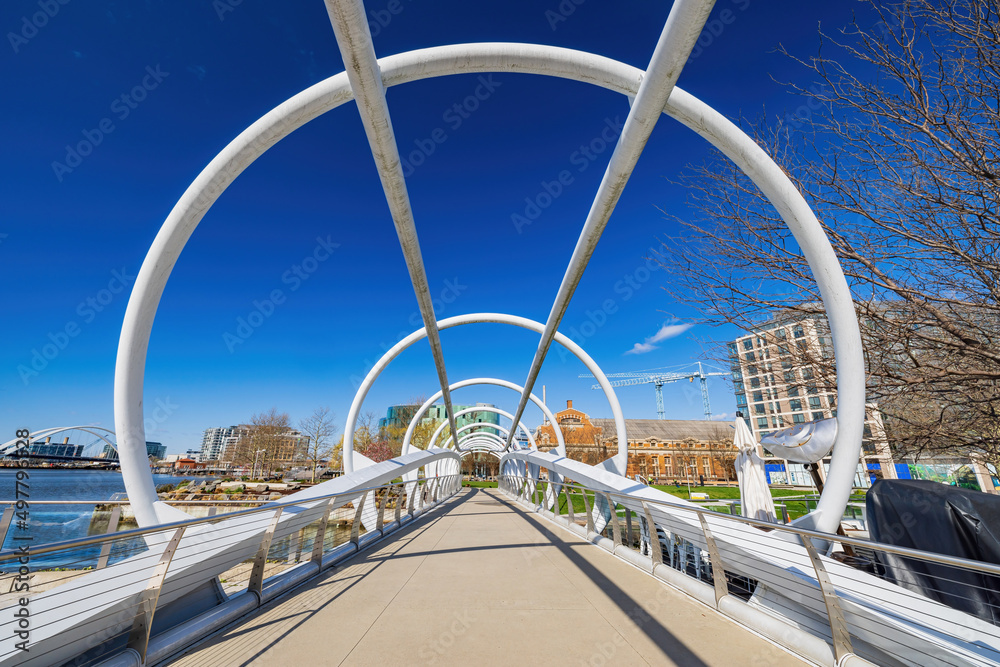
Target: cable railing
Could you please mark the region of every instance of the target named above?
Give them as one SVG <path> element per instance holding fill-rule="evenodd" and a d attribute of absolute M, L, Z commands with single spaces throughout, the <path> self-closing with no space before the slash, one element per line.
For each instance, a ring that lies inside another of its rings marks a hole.
<path fill-rule="evenodd" d="M 658 500 L 574 482 L 547 480 L 544 468 L 539 475 L 507 474 L 500 477 L 500 489 L 526 506 L 737 620 L 818 663 L 834 665 L 859 658 L 881 665 L 1000 665 L 1000 566 L 940 554 L 731 515 L 680 501 Z M 844 549 L 829 555 L 838 546 Z"/>
<path fill-rule="evenodd" d="M 337 563 L 410 522 L 460 489 L 462 476 L 455 474 L 405 480 L 288 502 L 272 501 L 268 505 L 205 517 L 46 544 L 0 551 L 0 581 L 10 579 L 9 592 L 0 595 L 0 665 L 51 665 L 73 660 L 73 665 L 144 665 L 163 659 Z M 30 595 L 30 616 L 17 617 L 19 596 Z M 26 653 L 17 647 L 17 641 L 28 641 Z"/>

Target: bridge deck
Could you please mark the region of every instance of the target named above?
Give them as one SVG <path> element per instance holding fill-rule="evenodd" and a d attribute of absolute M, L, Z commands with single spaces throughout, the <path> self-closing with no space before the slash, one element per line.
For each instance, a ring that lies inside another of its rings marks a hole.
<path fill-rule="evenodd" d="M 506 501 L 496 490 L 466 489 L 422 520 L 385 542 L 197 646 L 172 664 L 178 667 L 248 665 L 311 667 L 321 665 L 503 664 L 658 665 L 801 665 L 805 663 L 598 548 Z"/>

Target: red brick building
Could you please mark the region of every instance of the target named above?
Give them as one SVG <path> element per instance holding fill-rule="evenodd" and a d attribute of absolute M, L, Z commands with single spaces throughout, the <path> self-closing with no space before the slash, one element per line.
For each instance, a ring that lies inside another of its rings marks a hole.
<path fill-rule="evenodd" d="M 651 481 L 665 483 L 689 480 L 699 483 L 701 478 L 710 483 L 736 482 L 734 463 L 737 451 L 733 444 L 733 431 L 728 422 L 697 420 L 668 420 L 632 419 L 626 421 L 629 450 L 627 476 L 641 475 Z M 595 465 L 619 451 L 614 419 L 593 418 L 574 408 L 570 399 L 566 408 L 554 415 L 563 432 L 569 458 Z M 556 440 L 552 424 L 544 423 L 536 429 L 535 436 L 540 449 L 555 448 Z"/>

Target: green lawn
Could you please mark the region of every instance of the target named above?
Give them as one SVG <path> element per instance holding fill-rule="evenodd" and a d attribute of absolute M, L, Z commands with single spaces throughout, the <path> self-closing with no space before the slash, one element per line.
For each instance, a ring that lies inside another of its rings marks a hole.
<path fill-rule="evenodd" d="M 738 486 L 725 487 L 711 486 L 691 486 L 691 493 L 705 493 L 713 500 L 739 500 L 740 495 Z M 795 519 L 804 515 L 809 511 L 805 501 L 784 501 L 790 519 Z M 688 490 L 686 484 L 679 487 L 671 485 L 651 485 L 651 487 L 665 492 L 678 498 L 687 500 L 688 496 Z M 771 493 L 776 503 L 783 502 L 781 499 L 787 497 L 800 497 L 804 495 L 811 495 L 800 490 L 788 489 L 772 489 Z M 583 498 L 577 490 L 573 492 L 573 505 L 574 513 L 579 515 L 585 513 Z M 704 508 L 724 513 L 729 513 L 729 508 L 724 505 L 705 504 Z M 566 514 L 566 499 L 564 494 L 560 494 L 560 514 Z M 482 482 L 466 482 L 465 485 L 486 486 L 496 486 L 496 483 Z M 855 494 L 850 499 L 856 502 L 864 502 L 865 494 Z M 594 507 L 593 492 L 587 492 L 590 507 Z M 543 482 L 539 484 L 539 495 L 544 491 L 547 483 Z M 780 514 L 780 509 L 776 508 Z"/>
<path fill-rule="evenodd" d="M 465 480 L 462 484 L 463 487 L 484 488 L 497 488 L 498 484 L 496 481 L 471 481 Z"/>
<path fill-rule="evenodd" d="M 715 486 L 691 486 L 691 493 L 706 493 L 710 499 L 738 500 L 741 497 L 738 486 L 725 487 Z M 667 485 L 651 485 L 652 487 L 666 492 L 677 497 L 684 499 L 688 499 L 688 487 L 682 484 L 681 486 Z M 776 498 L 788 496 L 800 496 L 805 495 L 801 490 L 783 489 L 771 489 L 772 496 Z"/>

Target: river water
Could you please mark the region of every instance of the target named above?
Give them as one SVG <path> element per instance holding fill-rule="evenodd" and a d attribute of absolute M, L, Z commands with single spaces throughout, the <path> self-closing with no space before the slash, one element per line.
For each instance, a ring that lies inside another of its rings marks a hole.
<path fill-rule="evenodd" d="M 30 503 L 45 500 L 76 501 L 110 500 L 113 494 L 126 492 L 121 472 L 109 471 L 58 469 L 25 469 L 29 476 L 27 489 L 22 485 L 21 489 L 29 493 L 29 518 L 25 529 L 18 528 L 16 515 L 3 543 L 3 549 L 12 549 L 25 544 L 14 537 L 30 537 L 30 545 L 36 547 L 53 542 L 82 538 L 94 533 L 105 533 L 111 511 L 105 510 L 95 514 L 93 504 L 72 504 L 53 506 Z M 95 566 L 100 554 L 99 545 L 46 555 L 41 554 L 31 559 L 32 570 L 57 568 L 80 569 Z M 0 510 L 12 506 L 15 499 L 17 469 L 0 467 Z M 113 563 L 145 550 L 145 544 L 140 537 L 113 542 L 109 562 Z M 351 519 L 354 510 L 336 510 L 325 538 L 329 548 L 350 538 L 350 526 L 337 525 L 336 518 L 342 514 Z M 273 543 L 268 558 L 284 559 L 293 543 L 287 537 Z M 183 480 L 207 479 L 203 477 L 153 475 L 155 485 L 176 484 Z M 316 525 L 305 529 L 303 544 L 310 545 L 316 532 Z M 0 574 L 16 570 L 16 561 L 0 562 Z M 134 526 L 119 526 L 120 531 Z"/>
<path fill-rule="evenodd" d="M 92 531 L 93 505 L 66 505 L 50 506 L 30 503 L 38 501 L 110 500 L 113 494 L 126 492 L 122 474 L 116 471 L 60 469 L 22 469 L 30 476 L 22 482 L 21 490 L 29 493 L 29 519 L 25 529 L 19 530 L 15 518 L 2 545 L 4 549 L 14 548 L 14 535 L 30 536 L 32 544 L 36 546 L 52 542 L 85 537 Z M 0 468 L 0 508 L 9 508 L 15 499 L 17 468 Z M 197 479 L 189 476 L 154 475 L 154 484 L 176 484 L 185 479 Z"/>

